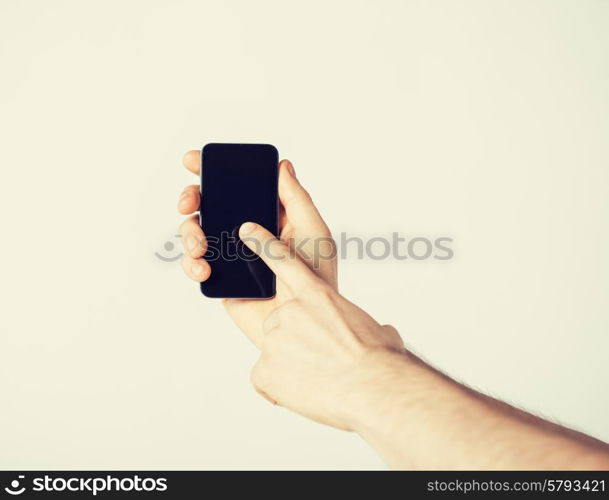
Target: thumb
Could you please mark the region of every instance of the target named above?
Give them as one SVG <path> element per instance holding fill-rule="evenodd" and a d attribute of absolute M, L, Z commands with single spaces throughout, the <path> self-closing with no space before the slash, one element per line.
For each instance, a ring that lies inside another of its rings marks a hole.
<path fill-rule="evenodd" d="M 329 230 L 312 200 L 309 194 L 296 178 L 293 165 L 287 160 L 283 160 L 280 165 L 278 184 L 278 191 L 281 203 L 284 207 L 287 219 L 304 234 L 318 236 L 324 236 L 329 235 Z"/>

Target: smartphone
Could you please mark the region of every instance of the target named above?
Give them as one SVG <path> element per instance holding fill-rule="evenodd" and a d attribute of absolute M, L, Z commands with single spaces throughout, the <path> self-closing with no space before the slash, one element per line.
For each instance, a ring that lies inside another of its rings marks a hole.
<path fill-rule="evenodd" d="M 275 275 L 261 259 L 247 248 L 239 238 L 238 231 L 241 224 L 248 221 L 258 223 L 277 236 L 278 229 L 278 151 L 274 146 L 266 144 L 244 144 L 210 143 L 202 148 L 200 222 L 207 239 L 208 248 L 204 257 L 211 266 L 211 276 L 200 285 L 203 295 L 214 298 L 234 298 L 267 299 L 275 296 L 276 286 Z"/>

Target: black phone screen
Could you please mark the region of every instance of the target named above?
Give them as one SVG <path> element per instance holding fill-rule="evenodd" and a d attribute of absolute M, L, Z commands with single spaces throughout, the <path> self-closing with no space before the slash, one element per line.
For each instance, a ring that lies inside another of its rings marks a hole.
<path fill-rule="evenodd" d="M 265 263 L 240 241 L 238 231 L 241 224 L 248 221 L 258 223 L 276 235 L 278 234 L 278 152 L 274 146 L 263 144 L 229 144 L 211 143 L 202 149 L 200 222 L 207 239 L 208 250 L 204 256 L 211 266 L 211 275 L 200 287 L 205 296 L 219 298 L 269 298 L 275 296 L 275 276 Z"/>

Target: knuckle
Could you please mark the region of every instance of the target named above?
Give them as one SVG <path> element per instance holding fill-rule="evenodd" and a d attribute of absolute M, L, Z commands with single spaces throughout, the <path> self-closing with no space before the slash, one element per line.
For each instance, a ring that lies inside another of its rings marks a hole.
<path fill-rule="evenodd" d="M 306 189 L 301 186 L 300 193 L 299 193 L 302 198 L 302 200 L 307 202 L 308 203 L 312 203 L 312 198 L 310 194 Z"/>
<path fill-rule="evenodd" d="M 390 346 L 395 349 L 399 351 L 403 350 L 405 346 L 404 342 L 397 329 L 391 325 L 387 324 L 382 326 L 382 329 L 385 334 Z"/>
<path fill-rule="evenodd" d="M 254 366 L 251 371 L 250 376 L 250 380 L 254 388 L 258 390 L 264 390 L 266 384 L 265 383 L 266 378 L 264 373 L 265 371 L 264 364 L 261 358 Z"/>
<path fill-rule="evenodd" d="M 395 335 L 399 334 L 398 333 L 397 329 L 391 325 L 390 324 L 386 324 L 381 327 L 389 334 Z"/>

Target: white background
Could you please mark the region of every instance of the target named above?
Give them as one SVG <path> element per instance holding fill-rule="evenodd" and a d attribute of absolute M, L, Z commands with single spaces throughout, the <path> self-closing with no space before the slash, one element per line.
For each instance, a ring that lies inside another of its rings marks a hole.
<path fill-rule="evenodd" d="M 2 235 L 0 341 L 0 468 L 29 468 L 248 468 L 361 469 L 385 467 L 359 437 L 309 422 L 259 398 L 248 382 L 257 351 L 228 320 L 219 302 L 204 299 L 178 266 L 154 257 L 171 240 L 181 219 L 174 208 L 182 186 L 197 181 L 180 166 L 182 153 L 211 141 L 271 142 L 291 161 L 333 230 L 367 238 L 399 232 L 406 236 L 452 236 L 455 258 L 447 262 L 347 260 L 340 263 L 341 291 L 382 322 L 394 323 L 412 349 L 455 378 L 526 409 L 608 440 L 609 214 L 609 2 L 603 1 L 222 1 L 3 1 L 0 5 L 0 211 Z"/>

